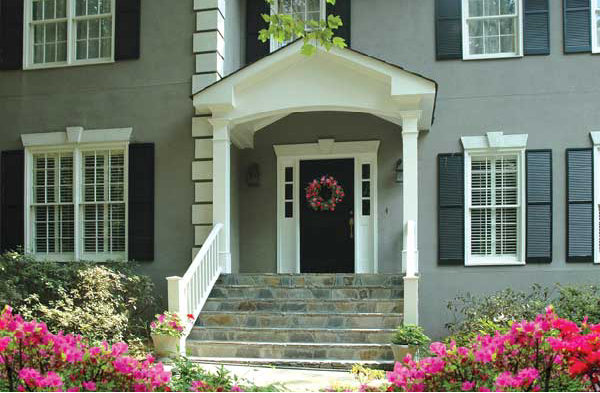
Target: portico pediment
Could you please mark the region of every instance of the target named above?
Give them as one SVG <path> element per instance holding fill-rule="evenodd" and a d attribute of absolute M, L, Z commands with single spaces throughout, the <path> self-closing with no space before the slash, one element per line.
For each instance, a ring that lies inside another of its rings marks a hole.
<path fill-rule="evenodd" d="M 434 81 L 407 71 L 399 67 L 349 49 L 334 48 L 328 52 L 320 48 L 315 55 L 309 57 L 299 53 L 303 42 L 295 42 L 201 90 L 192 96 L 196 113 L 229 120 L 233 142 L 240 147 L 251 147 L 255 132 L 294 112 L 327 111 L 360 112 L 369 113 L 400 125 L 402 121 L 401 112 L 412 110 L 422 111 L 418 129 L 428 130 L 432 123 L 437 86 Z"/>

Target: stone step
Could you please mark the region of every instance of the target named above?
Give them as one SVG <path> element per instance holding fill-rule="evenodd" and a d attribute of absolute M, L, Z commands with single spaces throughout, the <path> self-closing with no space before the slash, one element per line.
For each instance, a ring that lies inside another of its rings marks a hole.
<path fill-rule="evenodd" d="M 196 357 L 263 358 L 292 359 L 323 359 L 342 360 L 349 359 L 359 361 L 386 360 L 393 360 L 393 354 L 389 344 L 353 344 L 329 343 L 325 344 L 305 343 L 250 342 L 236 341 L 209 341 L 187 340 L 187 352 Z"/>
<path fill-rule="evenodd" d="M 336 286 L 341 287 L 348 286 L 352 287 L 375 286 L 403 286 L 403 280 L 402 275 L 396 274 L 335 274 L 330 274 L 225 274 L 220 276 L 216 285 L 240 285 L 263 286 L 292 286 L 327 287 Z"/>
<path fill-rule="evenodd" d="M 358 300 L 336 299 L 270 299 L 260 298 L 256 299 L 238 298 L 209 298 L 203 309 L 205 311 L 264 311 L 287 312 L 307 312 L 311 313 L 324 312 L 339 312 L 380 313 L 399 313 L 403 312 L 403 299 L 364 299 Z"/>
<path fill-rule="evenodd" d="M 288 312 L 276 313 L 236 311 L 209 311 L 201 313 L 197 322 L 197 326 L 218 327 L 253 327 L 276 328 L 296 328 L 300 327 L 307 328 L 384 329 L 393 329 L 402 324 L 403 314 L 395 313 L 320 313 Z"/>
<path fill-rule="evenodd" d="M 192 330 L 189 338 L 194 340 L 213 341 L 240 341 L 263 342 L 294 343 L 340 343 L 389 344 L 394 333 L 395 329 L 305 329 L 299 328 L 295 329 L 285 328 L 246 328 L 239 327 L 233 328 L 211 327 L 201 327 L 195 326 Z"/>
<path fill-rule="evenodd" d="M 202 357 L 189 356 L 190 361 L 201 363 L 233 365 L 248 365 L 260 367 L 297 368 L 310 368 L 328 370 L 350 370 L 356 363 L 373 369 L 392 370 L 394 365 L 394 361 L 365 361 L 347 360 L 311 359 L 296 359 L 246 358 L 240 358 Z"/>
<path fill-rule="evenodd" d="M 340 287 L 334 286 L 325 288 L 321 287 L 279 287 L 243 285 L 220 285 L 214 287 L 209 297 L 214 299 L 219 298 L 245 298 L 254 299 L 259 298 L 290 299 L 399 299 L 403 298 L 403 292 L 402 288 L 396 287 L 374 286 L 348 287 Z"/>

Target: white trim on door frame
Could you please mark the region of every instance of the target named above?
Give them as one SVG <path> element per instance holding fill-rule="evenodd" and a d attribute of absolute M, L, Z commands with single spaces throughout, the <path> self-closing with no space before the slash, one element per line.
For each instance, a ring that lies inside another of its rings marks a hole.
<path fill-rule="evenodd" d="M 300 252 L 299 187 L 299 162 L 305 160 L 354 158 L 355 196 L 354 207 L 355 215 L 355 273 L 378 273 L 377 199 L 377 154 L 380 142 L 376 140 L 369 141 L 337 142 L 332 139 L 321 139 L 316 143 L 312 143 L 288 145 L 273 145 L 277 158 L 277 273 L 300 273 Z M 371 208 L 369 216 L 362 216 L 362 200 L 361 196 L 362 176 L 362 164 L 367 164 L 371 166 L 370 182 Z M 285 219 L 285 168 L 293 167 L 293 217 Z"/>

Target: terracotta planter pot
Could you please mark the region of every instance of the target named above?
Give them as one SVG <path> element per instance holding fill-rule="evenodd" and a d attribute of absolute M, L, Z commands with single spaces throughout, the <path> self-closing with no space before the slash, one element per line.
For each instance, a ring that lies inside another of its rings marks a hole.
<path fill-rule="evenodd" d="M 391 344 L 392 349 L 394 356 L 395 361 L 402 361 L 406 355 L 410 353 L 413 357 L 414 358 L 417 351 L 417 346 L 411 345 L 407 345 Z"/>
<path fill-rule="evenodd" d="M 180 338 L 166 335 L 150 335 L 153 341 L 154 347 L 154 351 L 158 357 L 168 357 L 177 356 L 179 353 L 179 347 Z"/>

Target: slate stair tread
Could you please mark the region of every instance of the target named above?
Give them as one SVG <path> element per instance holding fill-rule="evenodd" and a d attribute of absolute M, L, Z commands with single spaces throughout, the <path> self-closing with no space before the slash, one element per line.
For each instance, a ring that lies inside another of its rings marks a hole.
<path fill-rule="evenodd" d="M 300 332 L 312 331 L 323 332 L 339 331 L 342 332 L 359 332 L 372 333 L 370 332 L 394 333 L 396 329 L 389 329 L 381 328 L 383 329 L 367 328 L 280 328 L 272 327 L 274 328 L 251 327 L 236 327 L 235 330 L 254 331 L 267 331 Z M 231 327 L 214 327 L 194 326 L 193 329 L 196 330 L 202 330 L 206 329 L 215 330 L 231 330 Z"/>
<path fill-rule="evenodd" d="M 297 312 L 289 311 L 291 312 L 283 311 L 240 311 L 201 311 L 200 318 L 204 315 L 222 315 L 220 314 L 233 315 L 248 314 L 254 316 L 270 316 L 274 315 L 283 316 L 339 316 L 358 317 L 362 316 L 375 317 L 402 317 L 403 313 L 370 313 L 348 312 Z"/>
<path fill-rule="evenodd" d="M 390 370 L 394 367 L 394 361 L 358 361 L 350 359 L 338 359 L 334 360 L 328 359 L 288 359 L 266 358 L 257 359 L 255 358 L 244 358 L 234 357 L 230 358 L 218 357 L 200 357 L 192 356 L 188 358 L 193 362 L 206 363 L 226 364 L 235 365 L 275 366 L 295 368 L 299 367 L 304 368 L 335 369 L 348 369 L 358 363 L 371 368 Z"/>
<path fill-rule="evenodd" d="M 307 343 L 303 342 L 293 343 L 271 342 L 238 341 L 205 340 L 193 340 L 188 340 L 188 342 L 193 344 L 214 345 L 234 345 L 255 346 L 259 346 L 261 347 L 266 346 L 281 347 L 279 346 L 288 347 L 313 347 L 330 346 L 335 347 L 358 348 L 370 348 L 374 347 L 381 348 L 390 347 L 390 344 L 381 344 L 373 343 L 375 344 L 365 343 L 334 343 L 336 342 L 328 343 Z"/>

